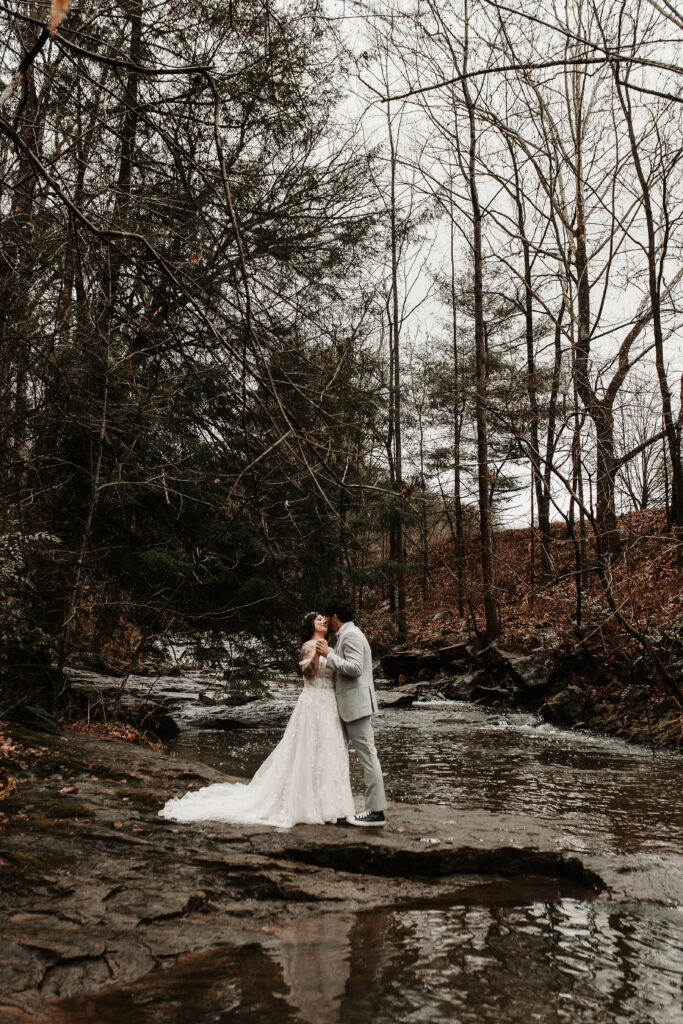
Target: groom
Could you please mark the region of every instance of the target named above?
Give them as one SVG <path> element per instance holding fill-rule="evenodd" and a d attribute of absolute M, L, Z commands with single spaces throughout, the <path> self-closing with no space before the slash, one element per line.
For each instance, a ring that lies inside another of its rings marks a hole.
<path fill-rule="evenodd" d="M 337 644 L 333 652 L 324 638 L 316 643 L 317 652 L 327 658 L 327 667 L 333 670 L 338 711 L 347 737 L 353 744 L 362 766 L 366 785 L 365 798 L 365 811 L 354 816 L 348 823 L 359 826 L 381 827 L 385 825 L 386 802 L 382 772 L 375 746 L 371 717 L 377 710 L 373 683 L 371 650 L 365 634 L 353 623 L 353 608 L 342 599 L 328 601 L 324 611 L 329 617 L 329 625 L 337 633 Z"/>

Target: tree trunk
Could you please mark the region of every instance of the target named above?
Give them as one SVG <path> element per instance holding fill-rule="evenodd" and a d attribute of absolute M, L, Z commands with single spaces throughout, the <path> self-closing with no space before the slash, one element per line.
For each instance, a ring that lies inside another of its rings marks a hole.
<path fill-rule="evenodd" d="M 474 276 L 475 363 L 476 367 L 475 395 L 477 438 L 478 491 L 481 545 L 482 588 L 485 618 L 485 635 L 487 640 L 493 640 L 499 633 L 499 616 L 496 595 L 493 531 L 490 500 L 487 423 L 487 386 L 488 374 L 483 299 L 482 230 L 482 215 L 476 176 L 476 132 L 475 109 L 470 95 L 467 79 L 463 80 L 463 89 L 469 120 L 469 145 L 467 175 L 469 196 L 472 209 Z"/>
<path fill-rule="evenodd" d="M 677 542 L 677 567 L 679 576 L 683 576 L 683 464 L 681 460 L 681 437 L 673 414 L 671 394 L 666 373 L 660 291 L 665 249 L 659 257 L 655 224 L 650 193 L 650 187 L 643 169 L 634 129 L 630 99 L 623 89 L 615 71 L 615 80 L 622 110 L 626 120 L 632 157 L 640 186 L 647 231 L 648 282 L 655 347 L 655 360 L 661 398 L 664 427 L 671 465 L 671 519 Z"/>
<path fill-rule="evenodd" d="M 396 191 L 396 178 L 397 156 L 391 118 L 390 104 L 387 104 L 387 122 L 390 151 L 390 222 L 391 244 L 391 281 L 392 303 L 390 330 L 390 345 L 392 352 L 393 425 L 394 487 L 398 496 L 402 491 L 402 430 L 401 397 L 400 332 L 398 286 L 398 241 Z M 398 642 L 405 642 L 407 634 L 405 565 L 406 559 L 405 532 L 398 504 L 393 524 L 394 546 L 394 555 L 398 569 L 396 585 L 396 617 Z"/>
<path fill-rule="evenodd" d="M 453 459 L 456 580 L 458 613 L 460 618 L 464 618 L 464 557 L 465 553 L 461 488 L 461 431 L 459 350 L 458 339 L 457 308 L 455 281 L 455 268 L 454 241 L 452 225 L 453 215 L 453 208 L 451 199 L 450 266 L 452 325 L 453 376 Z"/>

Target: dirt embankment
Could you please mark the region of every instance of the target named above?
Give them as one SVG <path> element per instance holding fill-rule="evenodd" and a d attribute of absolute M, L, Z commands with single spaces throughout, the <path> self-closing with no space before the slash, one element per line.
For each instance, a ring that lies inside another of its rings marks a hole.
<path fill-rule="evenodd" d="M 425 672 L 416 664 L 406 672 L 384 671 L 395 683 L 402 674 L 404 684 L 434 683 L 444 695 L 543 712 L 554 725 L 586 727 L 637 742 L 679 748 L 683 742 L 683 708 L 661 678 L 643 645 L 625 630 L 611 611 L 597 572 L 595 546 L 589 533 L 586 537 L 582 570 L 577 572 L 576 545 L 563 523 L 552 526 L 551 572 L 541 573 L 538 538 L 529 529 L 500 531 L 496 536 L 496 581 L 501 631 L 493 649 L 481 638 L 481 584 L 476 537 L 470 540 L 461 572 L 449 542 L 430 548 L 428 573 L 418 570 L 408 576 L 408 636 L 402 651 L 395 648 L 395 629 L 388 605 L 378 592 L 363 612 L 363 622 L 377 653 L 401 654 L 416 648 L 425 656 Z M 612 595 L 622 617 L 647 639 L 672 678 L 683 678 L 683 596 L 676 566 L 675 543 L 662 508 L 624 515 L 618 520 L 622 551 L 611 562 L 608 574 Z M 438 663 L 438 674 L 427 659 L 443 650 L 459 652 L 456 658 Z"/>

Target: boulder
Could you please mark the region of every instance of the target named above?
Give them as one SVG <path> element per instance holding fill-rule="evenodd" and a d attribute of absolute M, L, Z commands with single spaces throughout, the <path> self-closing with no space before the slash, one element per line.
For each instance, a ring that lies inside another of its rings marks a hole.
<path fill-rule="evenodd" d="M 417 674 L 416 678 L 416 682 L 426 682 L 433 680 L 435 674 L 435 670 L 431 668 L 422 668 Z"/>
<path fill-rule="evenodd" d="M 143 705 L 129 711 L 126 716 L 130 722 L 143 732 L 160 740 L 168 740 L 176 738 L 179 734 L 180 730 L 176 722 L 164 708 L 158 705 Z"/>
<path fill-rule="evenodd" d="M 392 680 L 390 680 L 381 675 L 374 675 L 373 680 L 374 685 L 375 689 L 385 689 L 393 687 L 396 683 Z"/>
<path fill-rule="evenodd" d="M 555 695 L 541 706 L 539 713 L 546 722 L 556 725 L 570 725 L 579 720 L 586 706 L 586 699 L 582 690 L 574 685 L 570 685 Z"/>
<path fill-rule="evenodd" d="M 506 668 L 507 674 L 515 684 L 518 703 L 525 706 L 536 707 L 541 703 L 555 681 L 552 669 L 544 655 L 539 652 L 513 659 L 508 662 Z"/>
<path fill-rule="evenodd" d="M 505 687 L 477 685 L 471 690 L 471 698 L 476 701 L 483 701 L 487 703 L 500 702 L 509 703 L 511 696 L 510 692 Z"/>
<path fill-rule="evenodd" d="M 413 686 L 404 686 L 398 689 L 383 692 L 378 697 L 378 704 L 381 709 L 411 707 L 416 701 L 418 694 L 417 688 Z"/>
<path fill-rule="evenodd" d="M 222 716 L 215 716 L 194 721 L 192 725 L 202 729 L 210 729 L 226 731 L 233 731 L 246 729 L 252 727 L 246 722 Z"/>
<path fill-rule="evenodd" d="M 437 653 L 439 661 L 442 666 L 449 666 L 456 662 L 461 662 L 466 663 L 471 661 L 469 645 L 463 642 L 440 648 Z"/>
<path fill-rule="evenodd" d="M 382 657 L 381 662 L 382 671 L 388 678 L 397 679 L 401 675 L 414 678 L 420 671 L 427 668 L 435 671 L 439 666 L 439 656 L 433 653 L 412 649 L 398 649 Z"/>
<path fill-rule="evenodd" d="M 438 612 L 432 616 L 432 621 L 438 622 L 439 621 L 444 621 L 450 617 L 450 613 L 444 610 Z"/>
<path fill-rule="evenodd" d="M 543 653 L 539 651 L 525 656 L 503 650 L 493 643 L 481 650 L 471 652 L 477 666 L 488 672 L 498 686 L 507 676 L 515 688 L 517 703 L 528 706 L 538 706 L 554 682 L 552 671 Z"/>
<path fill-rule="evenodd" d="M 180 666 L 176 663 L 153 663 L 145 662 L 136 665 L 132 671 L 133 675 L 141 677 L 163 677 L 167 678 L 171 677 L 175 678 L 180 677 L 182 673 Z"/>
<path fill-rule="evenodd" d="M 496 643 L 491 643 L 487 646 L 479 650 L 469 647 L 467 649 L 476 662 L 478 666 L 485 667 L 501 667 L 506 668 L 512 663 L 519 659 L 519 655 L 504 651 Z"/>
<path fill-rule="evenodd" d="M 95 672 L 101 675 L 117 678 L 121 678 L 126 674 L 127 666 L 123 661 L 115 663 L 106 659 L 98 653 L 92 652 L 81 652 L 72 657 L 69 662 L 71 667 L 84 669 Z"/>
<path fill-rule="evenodd" d="M 466 701 L 471 699 L 473 690 L 475 686 L 480 685 L 486 686 L 490 682 L 487 672 L 480 670 L 461 676 L 447 680 L 440 685 L 440 689 L 446 698 L 452 700 L 459 700 Z"/>
<path fill-rule="evenodd" d="M 210 693 L 202 691 L 199 695 L 197 699 L 199 704 L 206 706 L 210 706 L 218 704 L 219 700 Z"/>

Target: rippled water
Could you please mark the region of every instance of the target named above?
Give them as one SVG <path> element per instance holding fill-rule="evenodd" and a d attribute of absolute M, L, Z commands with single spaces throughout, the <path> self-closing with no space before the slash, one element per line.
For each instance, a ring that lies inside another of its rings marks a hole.
<path fill-rule="evenodd" d="M 535 901 L 519 905 L 466 904 L 448 907 L 382 908 L 356 913 L 319 914 L 266 929 L 262 941 L 236 949 L 215 949 L 189 956 L 169 970 L 157 971 L 129 985 L 105 990 L 89 998 L 59 1000 L 56 1020 L 76 1024 L 217 1024 L 283 1022 L 306 1024 L 409 1024 L 681 1024 L 683 997 L 681 988 L 683 916 L 682 911 L 633 910 L 621 906 L 564 899 L 552 903 Z"/>

